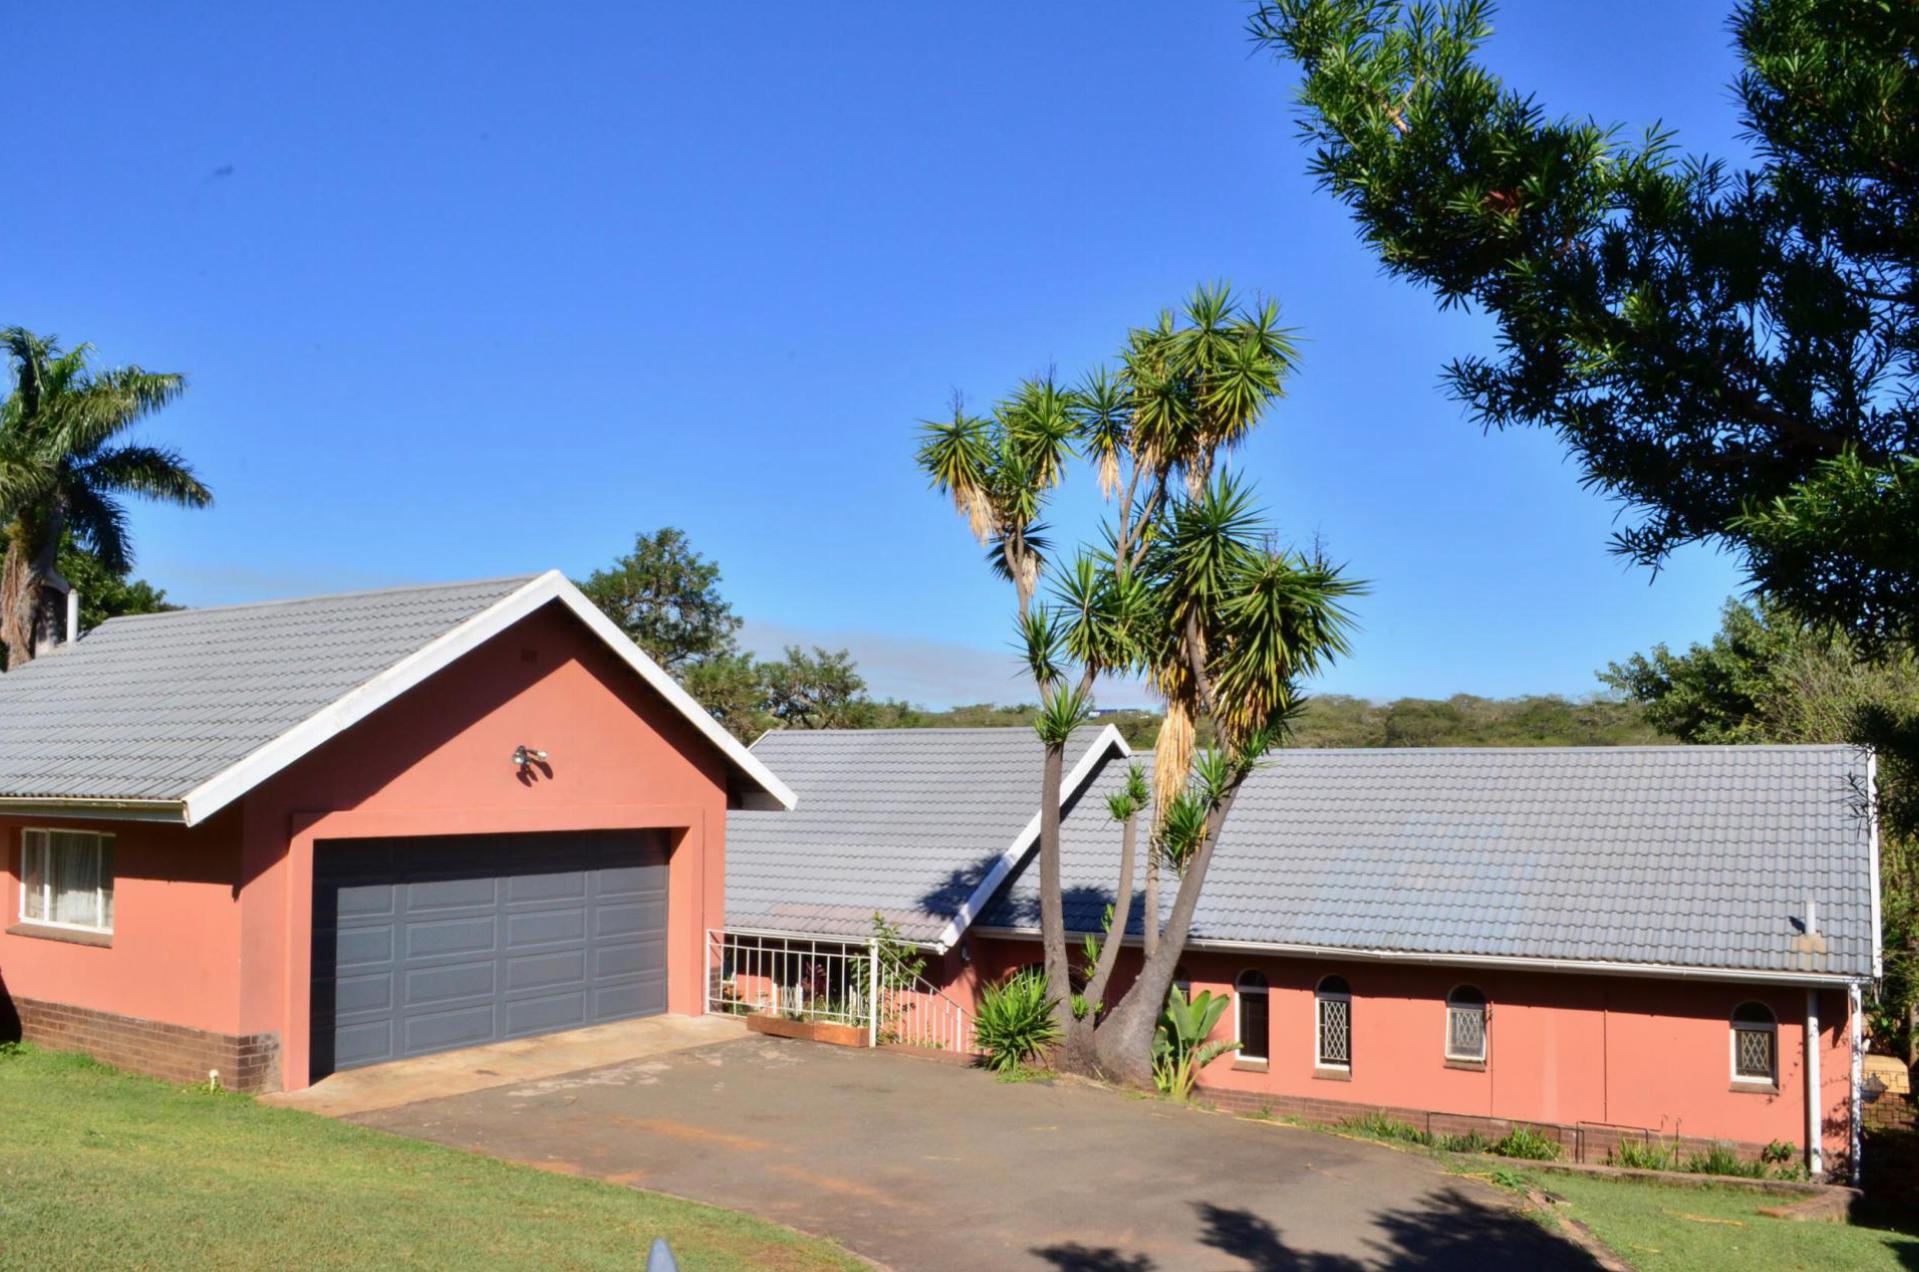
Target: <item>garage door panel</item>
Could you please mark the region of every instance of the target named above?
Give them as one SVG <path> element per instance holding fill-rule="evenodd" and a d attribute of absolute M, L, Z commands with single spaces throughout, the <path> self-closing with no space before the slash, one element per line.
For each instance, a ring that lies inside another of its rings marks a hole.
<path fill-rule="evenodd" d="M 312 1004 L 314 1077 L 339 1069 L 665 1010 L 666 837 L 658 832 L 595 832 L 586 834 L 441 837 L 323 843 L 316 857 Z"/>
<path fill-rule="evenodd" d="M 507 947 L 509 951 L 547 944 L 584 941 L 587 934 L 587 917 L 583 905 L 566 909 L 510 914 L 507 918 Z"/>
<path fill-rule="evenodd" d="M 515 957 L 508 960 L 507 990 L 511 991 L 582 986 L 587 979 L 587 951 L 582 949 L 551 954 Z"/>
<path fill-rule="evenodd" d="M 409 960 L 452 955 L 467 955 L 494 950 L 497 937 L 497 917 L 490 913 L 485 915 L 451 920 L 409 921 L 405 928 L 405 958 Z"/>
<path fill-rule="evenodd" d="M 484 998 L 491 1002 L 499 985 L 495 963 L 489 961 L 465 963 L 409 971 L 404 977 L 404 1000 L 410 1007 L 434 1006 L 458 999 Z"/>
<path fill-rule="evenodd" d="M 486 1003 L 462 1009 L 403 1018 L 402 1055 L 420 1055 L 493 1041 L 496 1035 L 496 1005 L 490 1000 Z"/>
<path fill-rule="evenodd" d="M 559 873 L 507 876 L 506 898 L 509 904 L 564 900 L 583 900 L 588 894 L 588 873 L 584 869 Z"/>
<path fill-rule="evenodd" d="M 667 921 L 667 899 L 663 896 L 657 900 L 639 903 L 602 902 L 595 911 L 594 935 L 601 938 L 622 938 L 662 929 Z"/>
<path fill-rule="evenodd" d="M 348 1068 L 392 1058 L 394 1054 L 392 1020 L 382 1020 L 368 1023 L 338 1025 L 332 1031 L 333 1068 Z"/>
<path fill-rule="evenodd" d="M 665 960 L 663 948 L 653 942 L 634 940 L 628 942 L 598 946 L 594 951 L 594 979 L 634 975 L 650 972 L 664 972 Z"/>
<path fill-rule="evenodd" d="M 497 879 L 488 877 L 479 879 L 465 878 L 445 878 L 424 880 L 409 884 L 406 891 L 406 906 L 411 915 L 438 909 L 454 909 L 472 907 L 492 908 L 497 902 Z"/>
<path fill-rule="evenodd" d="M 361 1012 L 387 1012 L 393 1007 L 393 981 L 390 972 L 375 975 L 341 976 L 333 981 L 333 1010 L 337 1018 Z"/>
<path fill-rule="evenodd" d="M 550 995 L 521 1001 L 510 1001 L 505 1004 L 505 1037 L 520 1037 L 581 1027 L 589 1023 L 587 995 L 584 989 L 570 993 Z"/>
<path fill-rule="evenodd" d="M 391 926 L 359 928 L 342 928 L 337 931 L 336 966 L 342 971 L 374 965 L 386 965 L 392 963 L 394 952 L 394 932 Z"/>

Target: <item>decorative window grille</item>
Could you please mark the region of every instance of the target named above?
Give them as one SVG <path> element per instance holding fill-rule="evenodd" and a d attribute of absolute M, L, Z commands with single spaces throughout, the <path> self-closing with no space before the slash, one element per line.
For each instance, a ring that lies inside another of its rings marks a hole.
<path fill-rule="evenodd" d="M 1343 977 L 1325 977 L 1316 992 L 1316 1065 L 1323 1068 L 1350 1069 L 1352 1057 L 1351 996 Z"/>
<path fill-rule="evenodd" d="M 1762 1004 L 1749 1002 L 1740 1006 L 1732 1015 L 1732 1075 L 1735 1081 L 1770 1083 L 1776 1082 L 1776 1022 L 1771 1011 Z"/>
<path fill-rule="evenodd" d="M 1448 995 L 1445 1053 L 1448 1059 L 1480 1062 L 1486 1059 L 1487 1010 L 1484 995 L 1474 987 L 1460 985 Z"/>

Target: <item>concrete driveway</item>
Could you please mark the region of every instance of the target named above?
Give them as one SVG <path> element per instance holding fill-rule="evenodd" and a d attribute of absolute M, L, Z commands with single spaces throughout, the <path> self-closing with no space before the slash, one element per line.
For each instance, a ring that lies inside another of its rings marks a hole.
<path fill-rule="evenodd" d="M 838 1240 L 869 1258 L 901 1270 L 1066 1269 L 1072 1272 L 1154 1272 L 1161 1269 L 1345 1270 L 1367 1268 L 1591 1268 L 1586 1256 L 1509 1210 L 1504 1194 L 1479 1181 L 1447 1176 L 1425 1158 L 1304 1130 L 1210 1114 L 1070 1083 L 999 1084 L 990 1075 L 915 1058 L 755 1037 L 357 1115 L 353 1120 L 395 1132 L 744 1210 Z"/>

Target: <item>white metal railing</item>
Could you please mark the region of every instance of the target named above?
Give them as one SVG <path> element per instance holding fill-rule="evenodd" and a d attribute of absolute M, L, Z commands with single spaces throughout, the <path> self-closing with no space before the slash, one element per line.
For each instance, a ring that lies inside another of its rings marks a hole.
<path fill-rule="evenodd" d="M 707 932 L 707 1011 L 730 1014 L 768 1013 L 798 1020 L 831 1022 L 866 1028 L 868 1045 L 901 1045 L 963 1053 L 975 1050 L 973 1012 L 930 983 L 882 955 L 878 941 L 836 941 L 733 929 Z"/>

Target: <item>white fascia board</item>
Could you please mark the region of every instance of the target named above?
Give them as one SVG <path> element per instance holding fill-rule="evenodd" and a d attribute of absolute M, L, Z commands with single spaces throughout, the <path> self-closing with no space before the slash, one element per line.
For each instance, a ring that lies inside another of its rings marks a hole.
<path fill-rule="evenodd" d="M 1610 961 L 1488 955 L 1461 955 L 1284 943 L 1191 939 L 1184 944 L 1187 950 L 1438 966 L 1451 966 L 1590 974 L 1605 974 L 1652 978 L 1801 986 L 1843 987 L 1861 983 L 1862 978 L 1853 976 Z M 1011 939 L 1038 940 L 1039 932 L 1027 928 L 980 928 L 979 935 Z M 1140 946 L 1141 938 L 1127 935 L 1125 945 Z M 1097 934 L 1068 932 L 1068 939 Z"/>
<path fill-rule="evenodd" d="M 195 825 L 549 602 L 560 601 L 611 649 L 783 808 L 792 808 L 797 801 L 792 791 L 722 727 L 558 570 L 540 575 L 427 644 L 189 792 L 184 800 L 184 823 Z"/>
<path fill-rule="evenodd" d="M 1875 750 L 1867 749 L 1866 783 L 1867 812 L 1869 828 L 1868 840 L 1870 907 L 1870 936 L 1872 955 L 1872 977 L 1876 982 L 1884 977 L 1881 884 L 1881 830 L 1878 809 L 1877 770 L 1877 755 Z"/>
<path fill-rule="evenodd" d="M 0 797 L 0 814 L 20 816 L 46 816 L 85 820 L 119 820 L 182 824 L 185 819 L 185 801 L 174 799 L 122 799 L 102 797 Z"/>
<path fill-rule="evenodd" d="M 994 862 L 981 881 L 938 938 L 937 947 L 941 953 L 954 947 L 973 920 L 980 913 L 1015 865 L 1037 843 L 1042 815 L 1036 810 L 1031 819 Z M 1130 747 L 1114 725 L 1107 724 L 1094 738 L 1077 764 L 1062 780 L 1061 804 L 1062 810 L 1115 749 L 1122 760 L 1132 755 Z"/>

